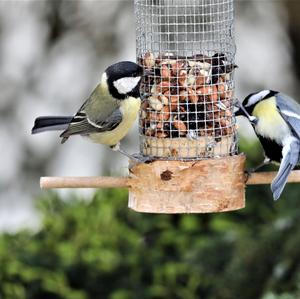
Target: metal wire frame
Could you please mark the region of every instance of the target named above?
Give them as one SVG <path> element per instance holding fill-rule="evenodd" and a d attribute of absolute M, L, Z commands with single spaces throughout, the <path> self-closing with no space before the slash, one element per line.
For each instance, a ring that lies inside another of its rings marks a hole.
<path fill-rule="evenodd" d="M 136 46 L 138 63 L 152 73 L 144 78 L 141 86 L 142 106 L 139 123 L 140 143 L 140 150 L 143 154 L 157 158 L 181 160 L 196 159 L 202 159 L 237 154 L 235 120 L 233 113 L 234 79 L 233 81 L 235 48 L 234 37 L 234 13 L 233 0 L 135 0 L 136 30 L 137 42 Z"/>

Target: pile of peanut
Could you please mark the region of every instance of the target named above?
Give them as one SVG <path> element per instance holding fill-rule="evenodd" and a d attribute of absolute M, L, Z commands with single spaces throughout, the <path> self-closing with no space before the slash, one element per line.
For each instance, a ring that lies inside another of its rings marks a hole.
<path fill-rule="evenodd" d="M 217 142 L 223 136 L 227 136 L 233 134 L 234 124 L 232 113 L 232 103 L 233 91 L 231 74 L 236 66 L 232 64 L 228 64 L 225 54 L 216 54 L 211 57 L 201 55 L 197 55 L 190 57 L 180 57 L 169 54 L 162 55 L 155 57 L 152 53 L 148 52 L 138 61 L 150 75 L 145 76 L 141 85 L 142 104 L 140 122 L 141 132 L 143 135 L 161 138 L 169 138 L 184 137 L 196 139 L 200 136 L 214 136 Z"/>

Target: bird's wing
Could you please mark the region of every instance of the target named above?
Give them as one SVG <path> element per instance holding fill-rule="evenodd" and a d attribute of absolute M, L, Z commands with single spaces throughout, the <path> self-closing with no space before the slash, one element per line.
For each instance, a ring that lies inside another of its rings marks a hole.
<path fill-rule="evenodd" d="M 280 165 L 279 170 L 271 185 L 271 189 L 273 193 L 274 200 L 277 200 L 280 196 L 285 186 L 288 177 L 293 168 L 295 167 L 298 162 L 300 153 L 300 141 L 295 137 L 288 137 L 283 147 L 282 151 L 282 155 L 283 157 Z"/>
<path fill-rule="evenodd" d="M 291 98 L 283 94 L 280 93 L 276 95 L 276 99 L 277 107 L 281 115 L 291 128 L 296 135 L 300 140 L 300 105 L 295 101 Z"/>
<path fill-rule="evenodd" d="M 92 133 L 99 133 L 112 130 L 118 126 L 122 120 L 122 114 L 120 109 L 116 109 L 108 116 L 104 119 L 102 117 L 91 120 L 87 115 L 84 109 L 79 110 L 77 114 L 73 118 L 68 128 L 59 136 L 63 138 L 62 142 L 65 142 L 67 138 L 71 135 L 88 135 Z"/>
<path fill-rule="evenodd" d="M 95 89 L 90 96 L 84 103 L 80 108 L 73 118 L 69 126 L 61 135 L 63 144 L 66 141 L 70 135 L 88 135 L 92 133 L 98 133 L 113 130 L 122 120 L 122 114 L 119 108 L 117 101 L 113 98 L 111 96 L 107 88 L 103 84 L 99 84 Z"/>

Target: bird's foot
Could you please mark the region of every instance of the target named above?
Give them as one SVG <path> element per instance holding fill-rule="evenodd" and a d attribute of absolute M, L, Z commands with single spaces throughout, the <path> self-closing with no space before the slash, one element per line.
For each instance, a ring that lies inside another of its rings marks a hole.
<path fill-rule="evenodd" d="M 149 163 L 153 161 L 154 159 L 150 157 L 146 156 L 143 155 L 139 153 L 134 153 L 136 154 L 131 155 L 131 160 L 142 163 Z"/>
<path fill-rule="evenodd" d="M 253 168 L 249 169 L 246 169 L 244 172 L 245 182 L 246 184 L 252 174 L 253 173 L 255 172 L 255 169 Z"/>
<path fill-rule="evenodd" d="M 257 166 L 253 168 L 247 169 L 246 169 L 244 173 L 245 175 L 245 183 L 249 180 L 250 176 L 259 169 L 266 165 L 270 164 L 271 162 L 271 160 L 269 158 L 265 157 L 264 161 Z"/>
<path fill-rule="evenodd" d="M 120 151 L 120 143 L 117 143 L 117 144 L 110 146 L 111 150 L 116 151 Z"/>
<path fill-rule="evenodd" d="M 150 157 L 145 156 L 139 153 L 134 154 L 130 154 L 125 151 L 122 149 L 121 149 L 119 144 L 116 145 L 111 147 L 112 150 L 117 151 L 123 155 L 124 155 L 130 159 L 134 164 L 141 163 L 149 163 L 154 160 Z"/>
<path fill-rule="evenodd" d="M 132 156 L 128 158 L 130 159 L 129 163 L 129 167 L 130 169 L 137 165 L 138 164 L 145 163 L 149 163 L 153 161 L 154 161 L 154 159 L 150 157 L 145 156 L 139 153 L 135 153 L 137 154 L 130 155 Z"/>

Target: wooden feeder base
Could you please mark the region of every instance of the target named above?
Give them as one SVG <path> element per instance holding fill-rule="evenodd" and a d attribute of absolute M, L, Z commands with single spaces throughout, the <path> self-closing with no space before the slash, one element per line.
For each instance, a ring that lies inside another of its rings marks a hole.
<path fill-rule="evenodd" d="M 131 185 L 129 192 L 129 202 L 128 206 L 132 209 L 139 212 L 156 213 L 199 213 L 222 212 L 240 209 L 245 207 L 245 178 L 244 173 L 245 155 L 238 155 L 222 158 L 210 159 L 199 161 L 184 162 L 180 161 L 158 161 L 148 164 L 139 164 L 130 169 Z"/>

